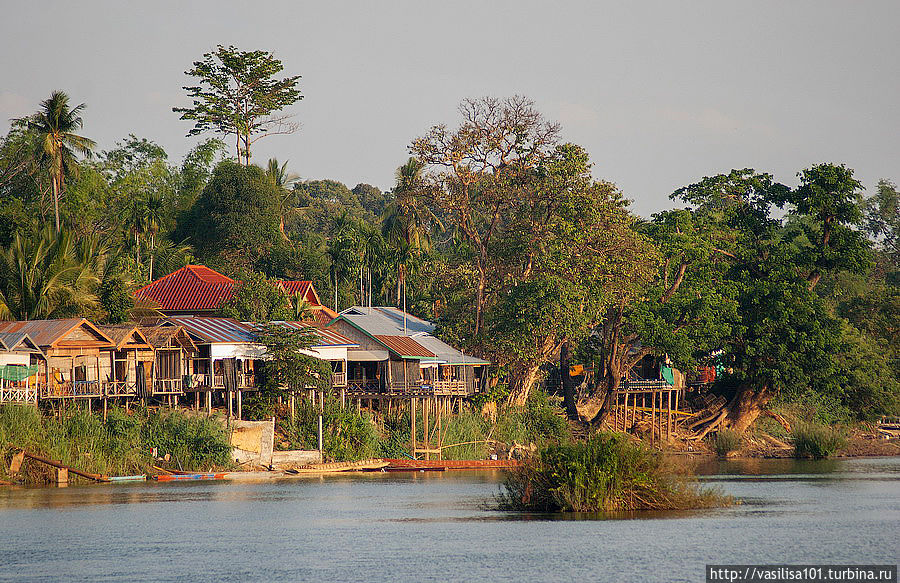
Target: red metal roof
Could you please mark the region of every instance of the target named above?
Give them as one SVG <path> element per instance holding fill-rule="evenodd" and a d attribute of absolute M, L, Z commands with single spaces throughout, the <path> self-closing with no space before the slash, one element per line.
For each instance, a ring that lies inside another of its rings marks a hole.
<path fill-rule="evenodd" d="M 318 295 L 311 281 L 296 281 L 280 280 L 279 282 L 287 294 L 291 297 L 298 295 L 314 306 L 322 305 Z"/>
<path fill-rule="evenodd" d="M 134 293 L 135 297 L 150 300 L 158 304 L 158 309 L 164 312 L 181 312 L 192 313 L 213 312 L 219 309 L 221 305 L 232 297 L 239 282 L 204 266 L 196 265 L 188 265 L 139 289 Z M 321 307 L 321 302 L 311 281 L 289 281 L 283 280 L 278 282 L 289 296 L 299 295 L 314 307 Z M 331 312 L 328 316 L 335 317 L 337 313 Z M 324 316 L 316 319 L 325 320 Z"/>
<path fill-rule="evenodd" d="M 414 340 L 406 336 L 390 335 L 374 335 L 372 336 L 385 345 L 392 351 L 401 356 L 410 357 L 416 357 L 435 358 L 436 355 Z"/>
<path fill-rule="evenodd" d="M 213 311 L 218 309 L 222 303 L 231 298 L 237 282 L 205 266 L 188 265 L 137 290 L 134 296 L 155 301 L 163 311 Z"/>

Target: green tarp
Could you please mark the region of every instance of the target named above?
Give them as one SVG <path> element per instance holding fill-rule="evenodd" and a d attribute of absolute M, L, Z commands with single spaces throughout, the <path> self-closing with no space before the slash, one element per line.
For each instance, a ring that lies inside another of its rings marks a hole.
<path fill-rule="evenodd" d="M 672 368 L 667 366 L 662 366 L 660 370 L 662 378 L 666 381 L 666 383 L 670 385 L 674 385 L 674 373 Z"/>
<path fill-rule="evenodd" d="M 36 374 L 38 370 L 38 365 L 31 366 L 11 365 L 0 366 L 0 379 L 12 381 L 20 381 Z"/>

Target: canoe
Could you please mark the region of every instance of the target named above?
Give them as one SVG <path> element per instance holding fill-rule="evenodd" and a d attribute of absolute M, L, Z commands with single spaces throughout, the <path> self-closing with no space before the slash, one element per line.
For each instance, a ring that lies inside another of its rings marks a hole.
<path fill-rule="evenodd" d="M 167 474 L 155 476 L 154 479 L 161 482 L 166 481 L 198 480 L 226 479 L 227 475 L 227 471 L 222 473 L 204 473 L 182 474 Z"/>
<path fill-rule="evenodd" d="M 140 481 L 147 481 L 147 476 L 143 474 L 139 475 L 121 476 L 109 476 L 108 478 L 110 482 Z"/>

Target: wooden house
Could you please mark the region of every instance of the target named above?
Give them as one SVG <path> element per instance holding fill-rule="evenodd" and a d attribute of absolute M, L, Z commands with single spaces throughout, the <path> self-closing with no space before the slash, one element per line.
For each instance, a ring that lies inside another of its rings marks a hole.
<path fill-rule="evenodd" d="M 0 333 L 0 403 L 13 403 L 36 404 L 38 399 L 38 380 L 39 372 L 46 374 L 46 359 L 43 352 L 25 332 Z"/>
<path fill-rule="evenodd" d="M 182 326 L 154 326 L 152 327 L 142 327 L 141 330 L 154 350 L 155 356 L 153 371 L 153 386 L 152 390 L 154 395 L 179 395 L 184 393 L 184 377 L 190 378 L 193 371 L 193 359 L 199 355 L 199 349 L 191 337 Z"/>
<path fill-rule="evenodd" d="M 109 353 L 115 349 L 115 343 L 96 326 L 83 318 L 70 319 L 0 322 L 0 333 L 25 333 L 46 356 L 45 374 L 38 374 L 39 398 L 60 399 L 92 398 L 103 396 L 103 382 L 112 376 L 112 360 Z"/>
<path fill-rule="evenodd" d="M 105 380 L 105 395 L 109 397 L 148 397 L 153 394 L 151 381 L 153 375 L 154 349 L 145 335 L 136 324 L 121 324 L 119 325 L 102 325 L 97 328 L 114 342 L 113 349 L 109 351 L 109 374 Z"/>
<path fill-rule="evenodd" d="M 362 307 L 356 306 L 343 311 L 327 326 L 358 344 L 359 348 L 348 348 L 349 390 L 363 393 L 419 393 L 439 395 L 469 395 L 480 391 L 489 361 L 465 354 L 433 336 L 434 324 L 392 307 Z"/>

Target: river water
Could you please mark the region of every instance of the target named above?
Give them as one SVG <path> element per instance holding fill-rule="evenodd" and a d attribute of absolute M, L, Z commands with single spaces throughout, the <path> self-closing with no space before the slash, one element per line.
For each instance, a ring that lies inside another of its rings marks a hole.
<path fill-rule="evenodd" d="M 31 489 L 0 488 L 0 580 L 57 581 L 248 581 L 511 581 L 703 581 L 706 563 L 897 563 L 900 519 L 900 457 L 816 462 L 761 460 L 707 463 L 700 468 L 704 480 L 743 502 L 726 509 L 602 519 L 582 516 L 552 517 L 499 512 L 488 509 L 503 477 L 499 472 L 388 473 L 250 482 L 142 483 Z"/>

